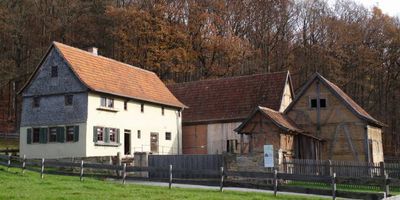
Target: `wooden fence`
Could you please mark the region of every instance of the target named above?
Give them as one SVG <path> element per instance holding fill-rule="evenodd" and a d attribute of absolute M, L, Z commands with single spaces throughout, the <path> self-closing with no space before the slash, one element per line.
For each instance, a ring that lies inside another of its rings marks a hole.
<path fill-rule="evenodd" d="M 0 164 L 8 168 L 12 167 L 21 168 L 23 173 L 27 170 L 35 171 L 40 173 L 40 178 L 44 178 L 45 174 L 65 174 L 61 168 L 74 168 L 76 172 L 71 171 L 69 175 L 79 175 L 81 182 L 87 175 L 86 170 L 90 169 L 101 170 L 105 170 L 119 172 L 117 177 L 121 179 L 124 184 L 128 178 L 133 178 L 132 174 L 139 172 L 160 172 L 167 173 L 168 177 L 164 180 L 169 183 L 169 188 L 171 188 L 173 183 L 177 181 L 175 174 L 182 173 L 202 174 L 219 178 L 213 180 L 219 182 L 219 187 L 221 192 L 227 186 L 244 186 L 239 182 L 251 179 L 261 181 L 267 184 L 265 188 L 274 190 L 274 194 L 277 195 L 278 191 L 290 191 L 306 193 L 312 192 L 318 194 L 331 195 L 334 200 L 336 197 L 374 199 L 379 199 L 389 195 L 389 185 L 400 185 L 400 179 L 389 178 L 387 174 L 383 177 L 351 178 L 341 177 L 337 177 L 335 172 L 331 176 L 323 175 L 309 175 L 299 174 L 281 173 L 276 170 L 272 173 L 260 172 L 238 171 L 226 171 L 223 166 L 218 169 L 211 169 L 207 170 L 201 169 L 197 170 L 181 168 L 177 168 L 170 164 L 170 165 L 155 167 L 137 167 L 124 165 L 116 165 L 80 162 L 65 162 L 41 159 L 41 160 L 26 159 L 9 155 L 0 155 Z M 349 183 L 353 184 L 370 185 L 381 188 L 382 193 L 369 193 L 353 192 L 337 191 L 337 184 L 347 184 Z M 308 188 L 291 187 L 286 182 L 300 181 L 324 184 L 331 188 L 327 190 L 312 189 Z M 253 182 L 246 181 L 244 185 L 248 184 Z M 109 173 L 104 176 L 110 177 Z"/>
<path fill-rule="evenodd" d="M 219 174 L 213 175 L 200 173 L 188 173 L 185 170 L 201 171 L 208 170 L 214 171 L 218 171 L 222 165 L 224 167 L 223 160 L 223 155 L 149 155 L 148 160 L 148 166 L 155 168 L 161 168 L 166 166 L 173 165 L 175 169 L 186 169 L 181 171 L 174 174 L 174 177 L 179 178 L 218 178 Z M 165 178 L 169 177 L 169 172 L 152 172 L 148 174 L 150 178 Z"/>
<path fill-rule="evenodd" d="M 319 160 L 299 160 L 296 159 L 288 161 L 283 161 L 283 162 L 279 170 L 286 173 L 308 175 L 316 175 L 329 176 L 335 173 L 339 177 L 383 177 L 386 173 L 389 177 L 396 178 L 400 178 L 400 163 L 383 163 L 385 162 L 375 163 L 356 162 L 350 161 L 341 161 Z"/>

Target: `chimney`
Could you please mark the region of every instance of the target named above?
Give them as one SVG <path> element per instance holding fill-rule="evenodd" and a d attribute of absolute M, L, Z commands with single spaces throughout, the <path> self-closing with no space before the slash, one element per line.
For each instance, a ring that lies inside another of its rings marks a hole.
<path fill-rule="evenodd" d="M 94 47 L 90 47 L 89 49 L 88 47 L 88 52 L 92 53 L 94 55 L 98 55 L 98 48 Z"/>

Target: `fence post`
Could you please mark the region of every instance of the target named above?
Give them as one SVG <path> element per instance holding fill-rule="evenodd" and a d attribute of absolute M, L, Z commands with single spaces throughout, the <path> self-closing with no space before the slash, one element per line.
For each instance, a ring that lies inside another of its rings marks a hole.
<path fill-rule="evenodd" d="M 25 172 L 26 164 L 26 155 L 23 155 L 22 166 L 22 174 L 26 173 Z"/>
<path fill-rule="evenodd" d="M 44 177 L 44 164 L 45 160 L 46 159 L 42 158 L 41 165 L 41 179 L 45 178 Z"/>
<path fill-rule="evenodd" d="M 381 177 L 385 177 L 385 164 L 382 160 L 379 164 L 380 168 L 380 175 Z"/>
<path fill-rule="evenodd" d="M 118 166 L 121 166 L 122 165 L 122 161 L 121 154 L 119 151 L 117 154 L 117 162 L 116 162 Z M 119 169 L 115 172 L 117 172 L 117 176 L 120 177 L 121 177 L 121 173 Z"/>
<path fill-rule="evenodd" d="M 332 161 L 330 160 L 328 160 L 329 170 L 329 176 L 332 176 L 333 174 L 333 170 Z"/>
<path fill-rule="evenodd" d="M 7 153 L 8 157 L 7 166 L 7 170 L 8 172 L 11 164 L 11 154 L 9 153 Z"/>
<path fill-rule="evenodd" d="M 332 199 L 335 200 L 336 198 L 336 173 L 333 173 L 332 178 Z"/>
<path fill-rule="evenodd" d="M 172 185 L 172 177 L 173 179 L 172 170 L 172 166 L 170 163 L 169 168 L 169 189 L 171 189 Z"/>
<path fill-rule="evenodd" d="M 384 184 L 383 186 L 385 198 L 389 196 L 390 193 L 389 188 L 389 178 L 387 173 L 385 173 L 384 180 Z"/>
<path fill-rule="evenodd" d="M 124 163 L 123 166 L 122 183 L 125 184 L 126 180 L 126 163 Z"/>
<path fill-rule="evenodd" d="M 274 196 L 277 196 L 278 182 L 278 173 L 276 169 L 274 171 L 274 178 L 273 182 L 274 186 Z"/>
<path fill-rule="evenodd" d="M 80 171 L 80 181 L 83 181 L 83 177 L 84 167 L 84 162 L 85 161 L 81 160 Z"/>
<path fill-rule="evenodd" d="M 224 178 L 224 167 L 221 167 L 220 170 L 221 175 L 220 186 L 220 192 L 223 192 Z"/>

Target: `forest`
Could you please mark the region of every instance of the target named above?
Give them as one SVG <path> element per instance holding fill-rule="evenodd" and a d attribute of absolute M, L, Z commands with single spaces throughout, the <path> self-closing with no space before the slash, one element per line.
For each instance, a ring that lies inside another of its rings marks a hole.
<path fill-rule="evenodd" d="M 318 72 L 342 88 L 358 103 L 375 117 L 388 125 L 384 131 L 384 147 L 386 155 L 400 156 L 400 108 L 397 104 L 400 102 L 400 18 L 386 15 L 378 7 L 366 8 L 350 0 L 324 1 L 320 0 L 138 0 L 3 0 L 0 3 L 0 84 L 10 79 L 29 76 L 41 60 L 53 40 L 84 49 L 94 46 L 99 48 L 99 54 L 157 73 L 167 83 L 290 70 L 294 80 L 295 88 L 300 87 L 312 73 Z"/>

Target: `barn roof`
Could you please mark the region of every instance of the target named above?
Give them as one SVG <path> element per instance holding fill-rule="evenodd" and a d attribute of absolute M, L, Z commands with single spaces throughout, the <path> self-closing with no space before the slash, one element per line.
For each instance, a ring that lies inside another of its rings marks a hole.
<path fill-rule="evenodd" d="M 72 70 L 82 83 L 87 86 L 90 90 L 144 101 L 181 108 L 185 107 L 168 89 L 155 73 L 126 64 L 121 62 L 98 55 L 63 44 L 54 41 L 48 52 L 54 47 L 66 61 Z M 27 86 L 36 73 L 40 65 L 39 65 L 24 88 Z"/>
<path fill-rule="evenodd" d="M 286 113 L 294 106 L 301 96 L 302 96 L 315 80 L 320 80 L 320 82 L 324 84 L 329 90 L 343 102 L 346 106 L 348 108 L 358 117 L 368 122 L 369 123 L 379 127 L 386 126 L 385 124 L 375 119 L 342 90 L 336 85 L 328 80 L 324 77 L 318 73 L 315 73 L 305 84 L 300 91 L 296 96 L 296 97 L 293 101 L 287 108 L 284 113 Z"/>
<path fill-rule="evenodd" d="M 183 111 L 183 123 L 201 123 L 221 121 L 240 121 L 246 118 L 256 106 L 260 105 L 274 109 L 279 110 L 286 81 L 291 82 L 289 72 L 279 72 L 275 73 L 271 73 L 232 77 L 228 78 L 213 79 L 167 85 L 173 94 L 189 107 Z"/>

